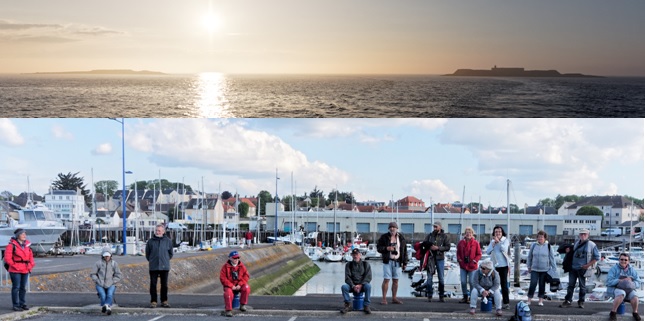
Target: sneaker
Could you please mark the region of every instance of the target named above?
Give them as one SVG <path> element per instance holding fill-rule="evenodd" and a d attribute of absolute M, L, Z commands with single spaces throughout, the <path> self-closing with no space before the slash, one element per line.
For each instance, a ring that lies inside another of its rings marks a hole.
<path fill-rule="evenodd" d="M 497 309 L 499 310 L 496 310 L 496 316 L 502 316 L 503 314 L 501 309 Z"/>
<path fill-rule="evenodd" d="M 345 302 L 344 305 L 343 309 L 340 310 L 341 315 L 342 314 L 345 314 L 350 311 L 350 304 L 349 302 Z"/>
<path fill-rule="evenodd" d="M 542 302 L 538 302 L 538 306 L 544 306 L 544 303 Z"/>
<path fill-rule="evenodd" d="M 461 303 L 469 303 L 469 301 L 468 297 L 464 297 L 458 302 Z"/>
<path fill-rule="evenodd" d="M 13 311 L 23 311 L 21 307 L 13 307 Z"/>
<path fill-rule="evenodd" d="M 632 313 L 634 320 L 639 321 L 641 321 L 642 320 L 640 316 L 637 312 L 634 312 Z"/>
<path fill-rule="evenodd" d="M 107 305 L 103 305 L 101 309 L 102 314 L 103 313 L 106 313 L 107 307 Z"/>
<path fill-rule="evenodd" d="M 106 312 L 106 313 L 108 316 L 111 315 L 112 311 L 110 307 L 107 307 Z"/>
<path fill-rule="evenodd" d="M 440 296 L 439 301 L 440 302 L 444 303 L 445 302 L 446 302 L 444 297 L 442 296 Z"/>
<path fill-rule="evenodd" d="M 245 312 L 247 311 L 246 305 L 244 304 L 242 304 L 239 309 L 240 311 Z"/>
<path fill-rule="evenodd" d="M 510 309 L 510 304 L 506 303 L 508 304 L 504 304 L 503 309 L 508 310 Z"/>
<path fill-rule="evenodd" d="M 571 301 L 569 301 L 565 300 L 559 307 L 564 308 L 571 307 L 572 305 Z"/>
<path fill-rule="evenodd" d="M 161 305 L 161 307 L 166 308 L 170 308 L 170 306 L 168 302 L 167 301 L 163 301 Z"/>
<path fill-rule="evenodd" d="M 583 301 L 579 301 L 578 303 L 578 307 L 580 308 L 584 308 L 584 302 Z"/>
<path fill-rule="evenodd" d="M 367 314 L 371 314 L 371 310 L 369 306 L 367 305 L 365 305 L 363 311 L 364 309 L 364 313 Z"/>
<path fill-rule="evenodd" d="M 29 308 L 27 305 L 23 305 L 22 304 L 21 309 L 26 311 L 30 309 Z"/>
<path fill-rule="evenodd" d="M 157 306 L 157 302 L 151 302 L 150 304 L 150 308 L 156 308 Z"/>
<path fill-rule="evenodd" d="M 475 313 L 475 308 L 470 308 L 469 313 L 472 315 L 476 314 Z"/>
<path fill-rule="evenodd" d="M 230 310 L 229 310 L 225 312 L 225 316 L 228 317 L 232 317 L 233 315 L 232 311 Z"/>
<path fill-rule="evenodd" d="M 609 317 L 610 317 L 610 321 L 617 321 L 617 313 L 612 311 L 611 310 Z"/>

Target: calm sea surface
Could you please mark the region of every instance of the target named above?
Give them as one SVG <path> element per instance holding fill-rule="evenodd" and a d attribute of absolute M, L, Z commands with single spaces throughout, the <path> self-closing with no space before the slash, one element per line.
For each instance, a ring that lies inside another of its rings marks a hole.
<path fill-rule="evenodd" d="M 370 117 L 645 117 L 645 78 L 495 78 L 419 76 L 250 76 L 203 73 L 198 75 L 146 76 L 39 75 L 0 75 L 0 105 L 4 117 L 236 117 L 260 118 L 305 117 L 338 117 L 347 118 Z"/>

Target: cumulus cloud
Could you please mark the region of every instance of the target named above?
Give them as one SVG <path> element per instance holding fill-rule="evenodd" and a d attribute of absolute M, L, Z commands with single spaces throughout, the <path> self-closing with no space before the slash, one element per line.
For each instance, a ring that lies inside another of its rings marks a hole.
<path fill-rule="evenodd" d="M 0 119 L 0 143 L 9 146 L 16 146 L 21 145 L 25 142 L 23 138 L 18 131 L 17 127 L 8 119 Z"/>
<path fill-rule="evenodd" d="M 58 139 L 73 140 L 74 138 L 73 134 L 69 132 L 59 125 L 53 125 L 52 127 L 52 131 L 53 137 L 57 138 Z"/>
<path fill-rule="evenodd" d="M 109 143 L 103 143 L 98 146 L 93 150 L 91 151 L 92 155 L 103 155 L 110 154 L 112 151 L 112 145 Z"/>
<path fill-rule="evenodd" d="M 607 167 L 622 163 L 643 162 L 643 132 L 642 121 L 633 119 L 619 120 L 607 127 L 603 120 L 571 119 L 513 119 L 490 122 L 481 120 L 455 119 L 448 122 L 440 136 L 442 143 L 459 145 L 470 151 L 477 160 L 478 171 L 482 174 L 495 177 L 487 187 L 491 189 L 503 188 L 504 184 L 500 184 L 501 178 L 512 177 L 516 188 L 526 190 L 531 194 L 552 195 L 556 193 L 585 194 L 600 194 L 612 189 L 609 185 L 600 178 L 599 172 Z M 616 141 L 615 137 L 623 138 Z"/>
<path fill-rule="evenodd" d="M 443 201 L 456 201 L 460 200 L 459 196 L 451 189 L 440 180 L 436 179 L 427 179 L 423 180 L 414 180 L 405 188 L 409 195 L 414 195 L 418 197 L 425 195 L 431 196 L 434 202 Z M 430 200 L 426 198 L 425 202 L 429 207 Z"/>
<path fill-rule="evenodd" d="M 148 153 L 150 162 L 167 167 L 191 167 L 212 172 L 219 175 L 229 175 L 248 180 L 272 181 L 277 167 L 282 177 L 293 172 L 299 186 L 306 186 L 343 184 L 349 180 L 349 174 L 324 162 L 308 159 L 306 155 L 290 146 L 279 137 L 265 132 L 246 128 L 245 123 L 226 120 L 186 119 L 169 119 L 138 125 L 128 128 L 128 144 L 133 148 Z"/>

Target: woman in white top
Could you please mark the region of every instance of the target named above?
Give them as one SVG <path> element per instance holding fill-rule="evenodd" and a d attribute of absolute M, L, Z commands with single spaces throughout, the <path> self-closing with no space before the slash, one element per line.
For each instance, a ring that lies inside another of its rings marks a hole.
<path fill-rule="evenodd" d="M 508 280 L 510 269 L 510 260 L 508 255 L 508 251 L 510 246 L 510 242 L 504 230 L 501 226 L 494 226 L 492 237 L 488 247 L 485 252 L 491 256 L 491 260 L 496 271 L 499 273 L 501 290 L 503 299 L 504 309 L 508 309 L 510 308 Z"/>

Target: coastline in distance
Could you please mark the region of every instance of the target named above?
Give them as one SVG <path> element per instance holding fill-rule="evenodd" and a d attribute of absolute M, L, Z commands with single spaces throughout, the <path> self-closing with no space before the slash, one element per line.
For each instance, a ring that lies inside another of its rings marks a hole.
<path fill-rule="evenodd" d="M 442 76 L 467 76 L 490 77 L 561 77 L 584 78 L 603 78 L 602 76 L 586 75 L 579 73 L 565 73 L 563 74 L 556 70 L 526 70 L 521 67 L 514 67 L 512 68 L 495 66 L 489 70 L 463 69 L 458 69 L 452 74 L 446 74 Z"/>

